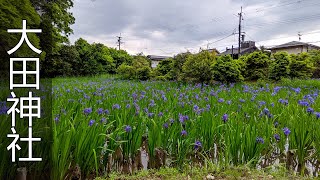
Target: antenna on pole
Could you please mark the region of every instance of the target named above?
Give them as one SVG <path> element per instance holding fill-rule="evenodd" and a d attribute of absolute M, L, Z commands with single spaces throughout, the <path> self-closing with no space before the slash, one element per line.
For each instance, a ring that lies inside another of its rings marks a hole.
<path fill-rule="evenodd" d="M 119 50 L 121 50 L 121 44 L 123 44 L 121 34 L 120 32 L 120 36 L 117 36 L 118 40 L 117 41 Z"/>
<path fill-rule="evenodd" d="M 298 31 L 299 41 L 301 41 L 301 36 L 303 35 L 299 32 Z"/>

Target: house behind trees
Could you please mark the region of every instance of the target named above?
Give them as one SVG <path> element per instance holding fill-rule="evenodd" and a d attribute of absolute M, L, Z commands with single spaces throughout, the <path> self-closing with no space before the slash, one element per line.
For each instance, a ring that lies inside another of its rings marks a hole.
<path fill-rule="evenodd" d="M 319 51 L 320 47 L 312 44 L 297 41 L 294 41 L 290 42 L 276 46 L 267 49 L 272 51 L 270 52 L 273 54 L 277 52 L 284 51 L 289 53 L 290 54 L 299 54 L 304 52 L 308 52 L 312 50 L 318 49 Z"/>

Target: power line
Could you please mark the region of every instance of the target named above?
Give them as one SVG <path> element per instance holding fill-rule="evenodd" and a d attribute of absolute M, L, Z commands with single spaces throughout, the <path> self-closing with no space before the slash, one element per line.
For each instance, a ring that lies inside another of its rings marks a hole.
<path fill-rule="evenodd" d="M 290 1 L 283 1 L 285 2 L 289 2 L 287 3 L 281 3 L 275 6 L 271 6 L 264 8 L 257 9 L 250 11 L 252 12 L 248 11 L 245 13 L 249 12 L 248 14 L 251 14 L 260 12 L 265 11 L 267 10 L 276 8 L 286 6 L 295 4 L 299 3 L 299 4 L 303 2 L 304 1 L 309 1 L 307 0 L 297 0 L 293 2 L 291 1 L 293 0 L 288 0 Z"/>
<path fill-rule="evenodd" d="M 255 27 L 259 26 L 259 28 L 267 25 L 282 24 L 288 24 L 292 23 L 308 21 L 312 20 L 317 19 L 320 17 L 320 14 L 314 14 L 309 16 L 303 17 L 299 17 L 285 20 L 281 20 L 269 22 L 264 23 L 250 24 L 246 24 L 246 26 L 250 26 L 248 27 L 255 26 Z"/>
<path fill-rule="evenodd" d="M 207 43 L 210 45 L 221 41 L 228 38 L 229 37 L 233 35 L 235 35 L 235 33 L 233 33 L 220 39 L 213 42 Z"/>

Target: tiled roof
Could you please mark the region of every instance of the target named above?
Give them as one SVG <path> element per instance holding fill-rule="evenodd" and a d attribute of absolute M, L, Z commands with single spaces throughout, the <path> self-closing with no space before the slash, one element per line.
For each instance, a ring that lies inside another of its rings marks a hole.
<path fill-rule="evenodd" d="M 240 54 L 243 54 L 251 50 L 255 50 L 258 48 L 254 46 L 255 47 L 241 48 L 240 50 Z M 225 51 L 220 54 L 221 55 L 228 55 L 232 54 L 232 49 L 229 49 Z M 238 48 L 233 48 L 233 53 L 234 55 L 238 54 Z"/>
<path fill-rule="evenodd" d="M 271 48 L 268 49 L 276 49 L 289 47 L 296 46 L 311 46 L 315 47 L 320 48 L 320 47 L 317 46 L 312 44 L 302 42 L 296 41 L 292 41 L 290 42 L 276 46 L 275 46 Z"/>

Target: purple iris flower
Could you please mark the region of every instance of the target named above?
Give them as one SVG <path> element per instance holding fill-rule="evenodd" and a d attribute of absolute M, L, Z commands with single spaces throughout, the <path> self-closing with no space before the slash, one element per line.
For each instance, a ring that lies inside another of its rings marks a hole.
<path fill-rule="evenodd" d="M 91 113 L 92 112 L 92 108 L 85 108 L 83 112 L 84 112 L 85 115 L 87 115 Z"/>
<path fill-rule="evenodd" d="M 90 99 L 90 96 L 89 96 L 85 94 L 84 95 L 85 100 L 86 99 Z"/>
<path fill-rule="evenodd" d="M 174 119 L 170 118 L 172 119 L 169 120 L 172 125 L 174 123 Z"/>
<path fill-rule="evenodd" d="M 138 94 L 134 93 L 132 95 L 133 99 L 136 99 L 138 96 Z"/>
<path fill-rule="evenodd" d="M 297 94 L 301 92 L 301 88 L 297 87 L 299 88 L 293 88 L 293 89 Z"/>
<path fill-rule="evenodd" d="M 53 119 L 57 122 L 58 122 L 60 118 L 60 114 L 56 115 L 57 116 Z"/>
<path fill-rule="evenodd" d="M 168 123 L 164 123 L 163 126 L 166 130 L 169 126 L 169 124 Z"/>
<path fill-rule="evenodd" d="M 280 135 L 278 134 L 274 134 L 274 137 L 276 141 L 280 141 Z"/>
<path fill-rule="evenodd" d="M 315 114 L 317 119 L 320 119 L 320 112 L 316 112 L 313 114 Z"/>
<path fill-rule="evenodd" d="M 298 103 L 299 105 L 304 106 L 309 106 L 309 102 L 303 100 L 299 100 Z"/>
<path fill-rule="evenodd" d="M 307 113 L 311 113 L 310 114 L 314 112 L 314 109 L 310 107 L 307 108 Z"/>
<path fill-rule="evenodd" d="M 182 130 L 181 132 L 181 136 L 187 136 L 187 131 L 186 130 Z"/>
<path fill-rule="evenodd" d="M 202 143 L 201 142 L 197 140 L 196 142 L 195 140 L 195 143 L 194 148 L 197 149 L 201 148 L 202 147 Z"/>
<path fill-rule="evenodd" d="M 195 105 L 194 104 L 193 110 L 196 112 L 199 110 L 199 106 Z"/>
<path fill-rule="evenodd" d="M 105 112 L 104 113 L 108 115 L 109 114 L 110 114 L 109 110 L 107 109 L 103 111 Z"/>
<path fill-rule="evenodd" d="M 163 112 L 159 112 L 158 116 L 161 117 L 163 116 Z"/>
<path fill-rule="evenodd" d="M 131 126 L 127 125 L 126 125 L 124 129 L 127 133 L 131 132 L 132 130 Z"/>
<path fill-rule="evenodd" d="M 103 123 L 107 122 L 106 121 L 106 118 L 101 118 L 100 122 Z"/>
<path fill-rule="evenodd" d="M 290 129 L 286 127 L 284 127 L 283 130 L 284 134 L 287 136 L 291 133 Z"/>
<path fill-rule="evenodd" d="M 224 114 L 222 117 L 222 119 L 224 122 L 225 124 L 227 122 L 228 118 L 228 114 Z"/>
<path fill-rule="evenodd" d="M 112 107 L 112 109 L 120 109 L 122 107 L 118 104 L 114 104 Z"/>
<path fill-rule="evenodd" d="M 224 102 L 224 99 L 220 98 L 218 100 L 219 104 L 220 103 Z"/>
<path fill-rule="evenodd" d="M 95 120 L 90 120 L 89 122 L 89 126 L 92 126 L 95 122 Z"/>
<path fill-rule="evenodd" d="M 97 112 L 99 115 L 103 114 L 104 111 L 103 108 L 99 108 L 97 111 Z"/>
<path fill-rule="evenodd" d="M 264 108 L 263 111 L 264 115 L 268 115 L 270 112 L 268 108 Z"/>
<path fill-rule="evenodd" d="M 261 137 L 257 137 L 256 140 L 257 143 L 264 144 L 264 139 Z"/>
<path fill-rule="evenodd" d="M 206 111 L 209 111 L 211 107 L 210 104 L 207 104 L 206 107 Z"/>
<path fill-rule="evenodd" d="M 288 105 L 288 100 L 281 99 L 280 98 L 278 102 L 282 103 L 280 104 Z"/>
<path fill-rule="evenodd" d="M 148 117 L 150 118 L 154 117 L 154 113 L 148 113 Z"/>
<path fill-rule="evenodd" d="M 131 107 L 130 103 L 129 105 L 128 103 L 126 106 L 127 109 Z"/>
<path fill-rule="evenodd" d="M 150 100 L 150 104 L 149 105 L 150 107 L 154 107 L 156 105 L 154 100 Z"/>
<path fill-rule="evenodd" d="M 264 101 L 259 101 L 259 105 L 262 106 L 266 104 L 266 102 Z"/>

